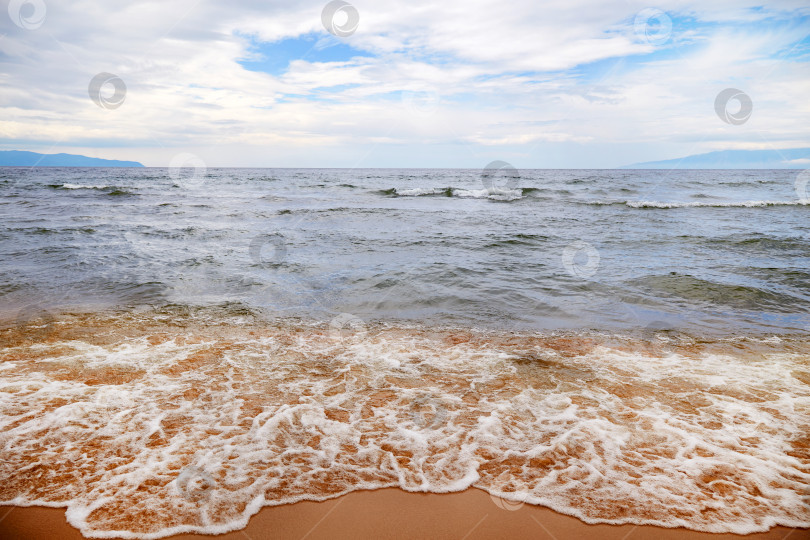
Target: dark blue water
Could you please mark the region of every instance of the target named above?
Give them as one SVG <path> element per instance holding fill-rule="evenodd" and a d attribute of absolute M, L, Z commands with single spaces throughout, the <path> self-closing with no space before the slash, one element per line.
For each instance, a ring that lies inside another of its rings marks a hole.
<path fill-rule="evenodd" d="M 7 315 L 36 306 L 49 310 L 130 309 L 168 305 L 249 311 L 271 317 L 300 317 L 326 320 L 345 312 L 367 321 L 410 320 L 438 324 L 525 329 L 636 329 L 652 324 L 696 333 L 803 332 L 810 324 L 810 211 L 799 171 L 752 171 L 529 170 L 490 178 L 476 170 L 210 169 L 200 178 L 187 171 L 172 175 L 165 169 L 0 168 L 0 308 Z"/>

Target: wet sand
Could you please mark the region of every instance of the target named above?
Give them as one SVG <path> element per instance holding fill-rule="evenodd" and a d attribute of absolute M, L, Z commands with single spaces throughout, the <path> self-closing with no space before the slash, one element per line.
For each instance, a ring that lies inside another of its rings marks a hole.
<path fill-rule="evenodd" d="M 748 535 L 702 533 L 684 529 L 668 529 L 651 526 L 621 525 L 588 525 L 577 519 L 542 507 L 523 505 L 516 509 L 504 508 L 503 502 L 480 490 L 470 489 L 460 493 L 446 494 L 408 493 L 398 489 L 355 492 L 339 498 L 323 502 L 306 502 L 265 508 L 252 517 L 247 528 L 216 537 L 231 540 L 293 539 L 298 540 L 376 538 L 424 538 L 469 540 L 490 538 L 637 540 L 643 539 L 684 540 L 744 538 L 750 540 L 799 540 L 810 539 L 810 529 L 795 529 L 776 527 L 767 532 Z M 64 509 L 31 507 L 25 508 L 0 506 L 0 538 L 12 540 L 82 539 L 82 534 L 66 522 Z M 177 539 L 205 539 L 211 536 L 185 534 L 171 537 Z"/>

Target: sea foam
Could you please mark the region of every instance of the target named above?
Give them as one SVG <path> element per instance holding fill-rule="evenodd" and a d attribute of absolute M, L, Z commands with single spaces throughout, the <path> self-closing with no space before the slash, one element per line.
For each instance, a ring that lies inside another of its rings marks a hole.
<path fill-rule="evenodd" d="M 499 201 L 511 201 L 523 198 L 523 190 L 519 188 L 514 189 L 493 187 L 478 189 L 464 189 L 449 187 L 444 188 L 422 188 L 400 189 L 394 188 L 393 192 L 396 196 L 407 197 L 440 196 L 479 199 L 489 199 Z"/>
<path fill-rule="evenodd" d="M 328 326 L 298 322 L 263 324 L 175 321 L 171 325 L 146 315 L 60 318 L 45 342 L 29 343 L 24 328 L 4 330 L 0 375 L 0 504 L 66 506 L 68 520 L 88 537 L 156 538 L 183 532 L 219 533 L 242 528 L 261 506 L 331 498 L 351 491 L 395 486 L 410 491 L 443 493 L 478 487 L 505 499 L 546 506 L 591 523 L 634 523 L 744 534 L 779 526 L 810 527 L 808 434 L 810 430 L 810 362 L 804 343 L 736 340 L 683 346 L 585 334 L 561 335 L 512 334 L 371 325 L 360 334 L 330 332 Z"/>

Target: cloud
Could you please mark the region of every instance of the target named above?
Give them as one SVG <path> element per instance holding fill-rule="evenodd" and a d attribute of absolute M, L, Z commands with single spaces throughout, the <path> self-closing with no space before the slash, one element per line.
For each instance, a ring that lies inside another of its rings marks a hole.
<path fill-rule="evenodd" d="M 326 33 L 320 21 L 322 2 L 288 2 L 194 0 L 181 2 L 49 2 L 43 26 L 33 30 L 21 29 L 5 17 L 0 24 L 3 81 L 1 134 L 3 147 L 44 151 L 50 147 L 165 166 L 177 152 L 198 153 L 209 166 L 322 166 L 354 164 L 361 166 L 481 166 L 477 161 L 492 151 L 521 157 L 520 167 L 544 166 L 550 148 L 566 148 L 567 167 L 612 166 L 716 148 L 743 148 L 769 141 L 779 145 L 807 146 L 809 80 L 807 25 L 810 9 L 801 2 L 771 2 L 766 8 L 745 2 L 666 2 L 657 6 L 673 21 L 669 38 L 654 45 L 635 32 L 634 19 L 648 5 L 632 2 L 575 1 L 555 6 L 525 0 L 508 3 L 478 0 L 466 2 L 353 2 L 361 17 L 356 33 L 341 40 Z M 713 101 L 719 91 L 738 87 L 753 97 L 754 113 L 742 127 L 725 124 L 714 114 Z M 112 72 L 127 83 L 125 104 L 114 110 L 101 109 L 88 97 L 88 81 L 99 72 Z M 407 148 L 399 159 L 394 149 Z"/>

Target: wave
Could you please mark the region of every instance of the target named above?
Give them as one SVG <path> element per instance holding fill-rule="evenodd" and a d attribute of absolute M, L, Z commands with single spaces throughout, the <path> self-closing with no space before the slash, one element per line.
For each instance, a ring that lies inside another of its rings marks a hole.
<path fill-rule="evenodd" d="M 391 188 L 374 192 L 387 197 L 448 197 L 486 199 L 509 202 L 530 197 L 538 199 L 554 199 L 562 196 L 567 201 L 571 201 L 565 196 L 570 196 L 571 192 L 567 190 L 544 189 L 531 187 L 526 188 L 504 189 L 495 188 L 483 189 L 469 189 L 453 187 L 438 187 L 434 188 Z M 805 206 L 810 205 L 810 199 L 788 201 L 755 200 L 745 201 L 688 201 L 682 202 L 619 200 L 572 201 L 581 204 L 596 206 L 623 206 L 640 209 L 665 209 L 711 207 L 722 208 L 747 208 L 785 206 Z M 695 197 L 707 198 L 707 195 L 699 195 Z"/>
<path fill-rule="evenodd" d="M 715 207 L 719 208 L 728 207 L 743 207 L 747 208 L 779 206 L 805 206 L 810 205 L 810 199 L 801 199 L 803 200 L 785 201 L 745 201 L 723 202 L 702 202 L 698 201 L 686 202 L 633 201 L 590 201 L 583 203 L 588 205 L 603 206 L 625 206 L 633 208 L 656 208 L 660 209 L 683 208 L 706 207 Z"/>
<path fill-rule="evenodd" d="M 53 185 L 49 186 L 59 189 L 67 189 L 71 190 L 82 189 L 94 189 L 101 190 L 108 189 L 114 187 L 109 185 L 104 184 L 100 185 L 85 185 L 79 184 L 66 183 L 59 185 Z"/>
<path fill-rule="evenodd" d="M 487 199 L 499 201 L 512 201 L 521 199 L 530 193 L 537 191 L 537 188 L 526 188 L 504 189 L 497 188 L 471 189 L 466 189 L 451 187 L 444 187 L 442 188 L 416 188 L 406 189 L 392 188 L 380 191 L 377 193 L 391 197 L 436 197 L 434 196 L 480 199 Z"/>
<path fill-rule="evenodd" d="M 807 302 L 801 298 L 765 288 L 735 284 L 728 284 L 716 281 L 698 278 L 694 276 L 674 272 L 666 275 L 654 275 L 628 280 L 628 284 L 642 287 L 658 295 L 676 297 L 692 302 L 708 303 L 736 309 L 761 311 L 766 310 L 776 313 L 795 313 L 797 309 L 802 310 L 807 309 Z"/>
<path fill-rule="evenodd" d="M 65 183 L 61 184 L 49 184 L 48 187 L 55 189 L 78 190 L 96 190 L 105 191 L 107 196 L 126 196 L 135 195 L 135 193 L 117 187 L 113 185 L 101 184 L 96 185 L 90 184 L 80 184 Z"/>
<path fill-rule="evenodd" d="M 436 196 L 441 196 L 452 197 L 454 193 L 454 188 L 447 187 L 445 188 L 422 188 L 404 189 L 400 190 L 395 188 L 393 190 L 394 195 L 402 197 Z"/>
<path fill-rule="evenodd" d="M 1 504 L 67 506 L 67 519 L 87 537 L 157 538 L 183 532 L 215 533 L 238 529 L 262 506 L 332 498 L 351 491 L 396 486 L 406 490 L 438 493 L 478 487 L 505 499 L 546 506 L 591 523 L 634 523 L 744 534 L 776 526 L 809 527 L 810 439 L 810 362 L 806 339 L 710 342 L 693 339 L 663 340 L 661 331 L 645 340 L 582 333 L 542 335 L 372 324 L 343 313 L 329 322 L 259 321 L 241 316 L 206 319 L 195 314 L 133 312 L 129 314 L 41 317 L 0 331 L 0 382 Z"/>
<path fill-rule="evenodd" d="M 687 242 L 698 245 L 706 244 L 720 247 L 724 249 L 743 249 L 747 254 L 753 250 L 762 252 L 779 251 L 802 253 L 810 253 L 810 245 L 804 237 L 798 236 L 787 236 L 781 237 L 768 235 L 760 233 L 750 234 L 744 233 L 718 237 L 712 236 L 705 236 L 681 235 L 677 237 L 677 242 Z"/>
<path fill-rule="evenodd" d="M 484 246 L 486 248 L 517 246 L 532 246 L 537 245 L 549 239 L 549 237 L 545 235 L 535 234 L 515 234 L 510 237 L 504 238 L 495 238 Z"/>

